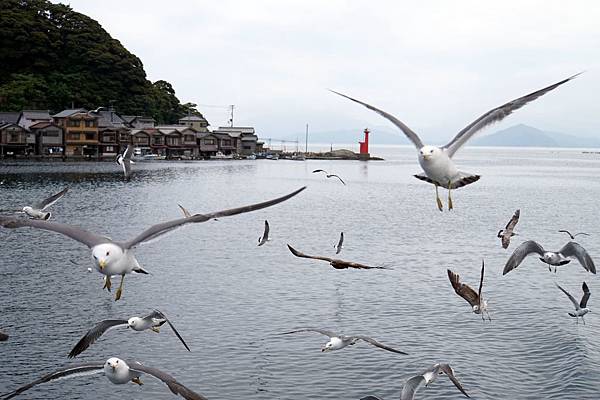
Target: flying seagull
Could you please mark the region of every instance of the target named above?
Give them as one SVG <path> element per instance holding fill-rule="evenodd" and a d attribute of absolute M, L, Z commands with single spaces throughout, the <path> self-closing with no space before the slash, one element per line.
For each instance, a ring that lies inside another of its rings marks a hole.
<path fill-rule="evenodd" d="M 345 233 L 341 232 L 339 240 L 337 244 L 337 245 L 333 246 L 336 248 L 336 254 L 339 254 L 341 251 L 343 247 L 344 235 L 344 234 Z"/>
<path fill-rule="evenodd" d="M 258 246 L 262 246 L 263 245 L 268 241 L 270 240 L 269 237 L 269 224 L 267 220 L 265 220 L 265 224 L 263 236 L 258 238 Z"/>
<path fill-rule="evenodd" d="M 490 322 L 491 318 L 487 309 L 487 301 L 482 298 L 482 289 L 484 277 L 484 261 L 482 261 L 480 280 L 478 292 L 476 292 L 468 285 L 460 282 L 460 276 L 449 269 L 447 271 L 449 279 L 454 290 L 458 295 L 464 299 L 471 305 L 473 313 L 481 315 L 482 320 L 485 320 L 484 313 L 486 313 Z"/>
<path fill-rule="evenodd" d="M 584 293 L 579 304 L 575 299 L 575 298 L 559 285 L 557 283 L 556 285 L 570 300 L 574 304 L 575 308 L 575 313 L 571 312 L 567 313 L 572 317 L 575 317 L 578 324 L 578 318 L 581 317 L 584 324 L 585 324 L 584 315 L 592 311 L 587 308 L 587 303 L 590 296 L 590 292 L 587 284 L 583 281 L 582 289 Z"/>
<path fill-rule="evenodd" d="M 345 183 L 338 175 L 334 174 L 330 174 L 326 171 L 322 169 L 315 169 L 317 170 L 313 170 L 312 173 L 317 173 L 321 172 L 325 173 L 326 177 L 326 178 L 330 178 L 334 177 L 338 179 L 342 184 L 346 185 Z"/>
<path fill-rule="evenodd" d="M 399 128 L 417 148 L 419 163 L 425 174 L 413 175 L 419 179 L 435 185 L 437 207 L 441 212 L 443 208 L 438 192 L 438 186 L 448 189 L 448 208 L 453 209 L 450 191 L 475 182 L 480 179 L 481 176 L 458 170 L 454 164 L 452 157 L 474 134 L 491 124 L 502 120 L 513 112 L 550 91 L 576 77 L 578 74 L 552 85 L 514 100 L 487 112 L 460 131 L 449 143 L 442 147 L 424 145 L 418 135 L 402 122 L 390 114 L 373 106 L 338 92 L 332 90 L 332 92 L 364 106 L 386 118 Z"/>
<path fill-rule="evenodd" d="M 130 328 L 136 331 L 144 331 L 149 329 L 157 333 L 160 333 L 160 327 L 166 322 L 188 351 L 190 351 L 188 346 L 168 318 L 160 310 L 155 310 L 144 317 L 132 317 L 127 320 L 121 319 L 104 320 L 98 323 L 85 334 L 69 353 L 68 357 L 73 358 L 80 354 L 85 350 L 105 333 L 113 329 L 120 327 Z"/>
<path fill-rule="evenodd" d="M 520 215 L 520 211 L 518 208 L 504 229 L 498 232 L 497 237 L 501 239 L 503 249 L 507 249 L 510 243 L 511 237 L 515 235 L 514 229 L 519 220 Z"/>
<path fill-rule="evenodd" d="M 323 256 L 312 256 L 302 253 L 294 248 L 288 244 L 287 246 L 294 256 L 295 255 L 297 257 L 321 260 L 329 262 L 332 267 L 336 269 L 346 269 L 350 268 L 361 269 L 388 269 L 385 267 L 381 267 L 379 266 L 375 267 L 357 263 L 327 257 Z"/>
<path fill-rule="evenodd" d="M 503 276 L 509 272 L 518 267 L 525 258 L 530 254 L 537 253 L 541 261 L 549 265 L 550 272 L 553 265 L 555 273 L 557 270 L 557 266 L 561 266 L 567 264 L 571 261 L 569 257 L 576 258 L 586 271 L 596 274 L 596 269 L 593 261 L 587 252 L 582 246 L 575 242 L 569 242 L 565 245 L 557 252 L 546 251 L 541 245 L 534 241 L 530 240 L 522 243 L 513 253 L 508 260 L 503 271 Z"/>
<path fill-rule="evenodd" d="M 7 341 L 9 337 L 9 335 L 1 331 L 0 332 L 0 341 Z"/>
<path fill-rule="evenodd" d="M 282 333 L 282 335 L 292 334 L 302 332 L 316 332 L 329 337 L 330 339 L 321 349 L 322 352 L 332 351 L 341 349 L 347 346 L 356 344 L 360 339 L 382 349 L 396 353 L 406 355 L 407 353 L 394 349 L 379 342 L 369 337 L 361 335 L 349 336 L 336 334 L 336 333 L 326 330 L 317 328 L 302 328 L 295 330 Z"/>
<path fill-rule="evenodd" d="M 131 164 L 136 164 L 131 160 L 133 153 L 134 149 L 132 145 L 128 145 L 122 154 L 118 155 L 116 160 L 117 164 L 123 168 L 125 179 L 129 181 L 131 177 Z"/>
<path fill-rule="evenodd" d="M 114 384 L 124 384 L 132 382 L 141 386 L 143 384 L 140 378 L 142 374 L 146 374 L 150 375 L 166 384 L 173 394 L 182 396 L 185 400 L 206 400 L 205 397 L 193 391 L 177 381 L 174 377 L 158 369 L 146 366 L 136 361 L 126 362 L 116 357 L 112 357 L 105 362 L 91 362 L 80 364 L 76 364 L 58 369 L 36 380 L 13 391 L 0 396 L 0 400 L 8 400 L 32 388 L 37 385 L 61 379 L 91 375 L 103 373 L 108 380 Z"/>
<path fill-rule="evenodd" d="M 68 192 L 68 188 L 66 188 L 37 203 L 32 206 L 25 206 L 21 211 L 26 214 L 33 219 L 47 220 L 51 218 L 51 213 L 45 210 L 59 200 Z"/>
<path fill-rule="evenodd" d="M 303 191 L 307 187 L 303 187 L 287 195 L 268 201 L 237 208 L 219 211 L 207 214 L 196 214 L 191 217 L 177 219 L 153 225 L 132 239 L 124 242 L 117 242 L 107 237 L 90 232 L 75 226 L 65 224 L 0 216 L 0 226 L 12 229 L 24 227 L 29 227 L 57 232 L 69 237 L 86 245 L 91 249 L 95 267 L 101 274 L 105 275 L 105 281 L 104 288 L 110 291 L 111 287 L 111 275 L 121 275 L 121 281 L 115 296 L 116 300 L 120 299 L 125 275 L 132 272 L 148 274 L 139 264 L 133 253 L 133 249 L 138 245 L 149 241 L 189 223 L 202 223 L 217 217 L 230 216 L 257 210 L 275 205 L 292 197 Z"/>
<path fill-rule="evenodd" d="M 445 373 L 452 382 L 466 397 L 470 398 L 458 380 L 454 375 L 453 369 L 447 364 L 434 364 L 433 366 L 427 369 L 420 374 L 412 377 L 406 381 L 402 390 L 400 398 L 402 400 L 410 400 L 414 399 L 415 394 L 422 384 L 427 386 L 436 380 L 439 375 Z"/>
<path fill-rule="evenodd" d="M 581 235 L 585 236 L 589 236 L 589 234 L 584 232 L 580 232 L 578 233 L 572 234 L 567 230 L 560 230 L 557 232 L 563 233 L 567 233 L 571 239 L 572 240 L 574 240 L 576 236 Z"/>

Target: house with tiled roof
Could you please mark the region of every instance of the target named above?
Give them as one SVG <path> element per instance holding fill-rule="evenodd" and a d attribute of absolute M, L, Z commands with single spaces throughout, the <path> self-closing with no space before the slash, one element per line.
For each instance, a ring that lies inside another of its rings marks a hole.
<path fill-rule="evenodd" d="M 65 154 L 68 157 L 99 158 L 98 121 L 98 116 L 83 109 L 69 109 L 53 115 L 54 122 L 63 129 L 64 134 Z"/>
<path fill-rule="evenodd" d="M 55 124 L 53 119 L 48 110 L 25 110 L 20 113 L 18 124 L 28 131 L 28 142 L 34 143 L 33 152 L 36 156 L 64 156 L 63 129 Z"/>
<path fill-rule="evenodd" d="M 98 149 L 100 158 L 115 158 L 119 153 L 123 152 L 130 142 L 130 127 L 126 120 L 121 117 L 114 109 L 110 108 L 107 110 L 89 113 L 97 117 L 98 135 Z"/>
<path fill-rule="evenodd" d="M 208 132 L 208 126 L 210 125 L 206 119 L 201 115 L 189 115 L 178 120 L 180 125 L 185 125 L 190 127 L 196 130 L 197 132 L 202 133 Z"/>
<path fill-rule="evenodd" d="M 257 150 L 257 146 L 258 138 L 253 127 L 219 127 L 218 129 L 213 131 L 213 134 L 222 134 L 226 133 L 230 136 L 235 147 L 235 152 L 244 155 L 249 155 L 255 153 Z"/>
<path fill-rule="evenodd" d="M 0 158 L 8 157 L 25 156 L 32 152 L 35 144 L 28 140 L 28 131 L 24 128 L 16 123 L 11 122 L 0 123 Z"/>
<path fill-rule="evenodd" d="M 123 115 L 122 117 L 129 126 L 136 129 L 153 128 L 157 122 L 151 117 L 137 116 L 127 115 Z"/>

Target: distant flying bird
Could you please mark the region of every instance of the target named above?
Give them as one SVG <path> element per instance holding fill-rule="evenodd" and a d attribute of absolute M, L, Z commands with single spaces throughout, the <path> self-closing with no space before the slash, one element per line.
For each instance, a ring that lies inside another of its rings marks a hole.
<path fill-rule="evenodd" d="M 13 398 L 37 385 L 61 379 L 86 376 L 104 373 L 105 377 L 113 384 L 124 384 L 132 382 L 141 386 L 143 384 L 140 378 L 143 374 L 147 374 L 164 382 L 173 394 L 182 396 L 185 400 L 207 400 L 205 397 L 193 391 L 177 381 L 174 377 L 158 369 L 146 366 L 136 361 L 126 362 L 116 357 L 112 357 L 105 362 L 90 362 L 63 367 L 13 391 L 0 396 L 0 400 L 7 400 Z M 92 391 L 91 396 L 95 397 Z"/>
<path fill-rule="evenodd" d="M 514 229 L 519 220 L 520 212 L 518 208 L 514 214 L 511 219 L 506 225 L 505 229 L 498 231 L 497 237 L 501 239 L 503 249 L 507 249 L 510 243 L 511 236 L 517 235 L 514 233 Z"/>
<path fill-rule="evenodd" d="M 160 327 L 166 322 L 187 350 L 190 351 L 188 346 L 168 318 L 160 310 L 154 310 L 153 312 L 143 317 L 132 317 L 127 320 L 123 319 L 104 320 L 98 323 L 85 334 L 69 353 L 68 357 L 73 358 L 80 354 L 85 350 L 105 333 L 113 329 L 121 327 L 126 328 L 130 328 L 135 331 L 144 331 L 149 329 L 157 333 L 160 333 Z"/>
<path fill-rule="evenodd" d="M 453 208 L 450 191 L 480 180 L 480 176 L 458 170 L 451 158 L 466 142 L 478 132 L 491 124 L 502 120 L 513 112 L 550 91 L 576 77 L 578 74 L 552 85 L 509 102 L 487 112 L 459 132 L 449 143 L 442 147 L 424 145 L 418 135 L 402 122 L 390 114 L 373 106 L 338 92 L 332 92 L 364 106 L 386 118 L 399 128 L 413 143 L 419 152 L 418 160 L 425 174 L 413 175 L 419 179 L 435 185 L 437 207 L 441 212 L 443 208 L 438 192 L 438 186 L 448 189 L 448 210 Z"/>
<path fill-rule="evenodd" d="M 98 107 L 94 110 L 89 111 L 88 114 L 91 113 L 97 113 L 102 110 L 106 110 L 106 107 L 102 106 L 101 106 L 99 107 Z"/>
<path fill-rule="evenodd" d="M 330 174 L 326 171 L 321 169 L 315 169 L 317 170 L 313 170 L 312 173 L 317 173 L 321 172 L 325 173 L 326 177 L 326 178 L 330 178 L 334 177 L 338 179 L 342 184 L 346 185 L 344 181 L 338 175 L 334 174 Z"/>
<path fill-rule="evenodd" d="M 487 309 L 487 301 L 482 298 L 482 289 L 484 277 L 484 261 L 482 261 L 480 280 L 478 292 L 476 292 L 468 285 L 460 282 L 460 276 L 449 269 L 447 271 L 449 279 L 454 290 L 458 295 L 464 299 L 471 305 L 473 313 L 481 315 L 482 320 L 485 320 L 484 315 L 484 311 L 491 322 L 491 318 Z"/>
<path fill-rule="evenodd" d="M 269 237 L 269 224 L 267 220 L 265 220 L 264 232 L 263 233 L 262 237 L 259 237 L 258 240 L 258 246 L 262 246 L 263 245 L 268 241 L 270 240 Z"/>
<path fill-rule="evenodd" d="M 563 233 L 567 233 L 571 239 L 572 240 L 574 240 L 576 236 L 580 235 L 589 236 L 589 234 L 584 232 L 580 232 L 578 233 L 572 234 L 567 230 L 560 230 L 557 232 Z"/>
<path fill-rule="evenodd" d="M 37 203 L 32 206 L 25 206 L 21 211 L 33 219 L 47 220 L 51 218 L 51 213 L 46 211 L 47 207 L 48 208 L 59 200 L 68 192 L 68 188 L 66 188 Z"/>
<path fill-rule="evenodd" d="M 0 332 L 0 341 L 7 341 L 9 337 L 9 335 L 1 331 Z"/>
<path fill-rule="evenodd" d="M 312 256 L 302 253 L 294 248 L 288 244 L 289 249 L 295 257 L 307 258 L 326 261 L 329 262 L 332 267 L 336 269 L 346 269 L 350 268 L 361 269 L 388 269 L 383 267 L 375 267 L 357 263 L 336 259 L 331 258 L 323 256 Z"/>
<path fill-rule="evenodd" d="M 116 160 L 117 164 L 123 168 L 125 179 L 129 181 L 131 177 L 131 164 L 136 164 L 131 159 L 133 154 L 134 148 L 132 145 L 128 145 L 122 154 L 118 155 Z"/>
<path fill-rule="evenodd" d="M 584 315 L 592 311 L 586 307 L 590 296 L 590 292 L 587 284 L 583 281 L 582 289 L 584 293 L 579 303 L 575 300 L 573 296 L 560 286 L 561 285 L 556 284 L 557 287 L 568 297 L 575 307 L 575 313 L 570 312 L 567 314 L 572 317 L 576 317 L 577 323 L 580 316 L 585 325 Z"/>
<path fill-rule="evenodd" d="M 331 339 L 320 349 L 323 352 L 338 350 L 348 346 L 356 344 L 360 339 L 370 344 L 385 350 L 396 353 L 406 355 L 407 353 L 401 351 L 382 344 L 374 339 L 361 335 L 349 336 L 337 334 L 331 331 L 317 328 L 303 328 L 282 333 L 282 335 L 292 334 L 302 332 L 316 332 L 329 337 Z"/>
<path fill-rule="evenodd" d="M 187 218 L 182 218 L 156 224 L 147 229 L 134 238 L 124 242 L 117 242 L 107 237 L 96 234 L 75 226 L 58 223 L 0 216 L 0 226 L 11 229 L 29 227 L 57 232 L 86 245 L 91 249 L 94 263 L 96 270 L 105 276 L 104 288 L 110 291 L 111 285 L 111 275 L 121 275 L 120 285 L 115 295 L 116 300 L 120 300 L 125 275 L 132 272 L 148 274 L 139 264 L 133 253 L 133 249 L 140 244 L 147 242 L 189 223 L 202 223 L 217 217 L 231 216 L 261 209 L 272 206 L 289 199 L 304 190 L 306 186 L 302 188 L 282 197 L 264 202 L 232 209 L 224 210 L 206 214 L 197 214 Z"/>
<path fill-rule="evenodd" d="M 344 235 L 344 234 L 345 233 L 341 232 L 339 240 L 337 244 L 337 245 L 333 246 L 336 248 L 336 254 L 339 254 L 341 251 L 343 247 Z"/>
<path fill-rule="evenodd" d="M 582 246 L 575 242 L 569 242 L 557 252 L 546 251 L 541 245 L 534 241 L 530 240 L 522 243 L 512 254 L 504 267 L 503 274 L 504 275 L 518 267 L 527 256 L 535 253 L 542 256 L 538 258 L 543 262 L 549 265 L 550 272 L 553 265 L 555 273 L 557 270 L 556 266 L 561 266 L 567 264 L 571 261 L 569 257 L 576 258 L 586 271 L 596 274 L 596 269 L 593 261 L 587 252 Z"/>

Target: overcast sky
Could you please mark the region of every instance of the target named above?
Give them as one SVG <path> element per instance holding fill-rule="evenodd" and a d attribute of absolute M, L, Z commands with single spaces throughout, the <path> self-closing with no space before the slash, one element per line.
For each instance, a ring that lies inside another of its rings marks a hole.
<path fill-rule="evenodd" d="M 600 3 L 596 1 L 422 1 L 281 1 L 104 0 L 100 1 L 72 0 L 65 3 L 99 21 L 110 34 L 141 59 L 150 80 L 166 80 L 173 85 L 180 101 L 198 103 L 199 109 L 214 127 L 228 123 L 228 109 L 203 106 L 235 104 L 235 124 L 256 126 L 261 137 L 282 137 L 304 131 L 305 124 L 318 131 L 391 125 L 377 114 L 327 91 L 331 88 L 375 105 L 393 114 L 431 142 L 448 139 L 463 127 L 491 108 L 584 70 L 583 75 L 521 109 L 488 132 L 523 123 L 543 129 L 585 136 L 600 135 Z"/>

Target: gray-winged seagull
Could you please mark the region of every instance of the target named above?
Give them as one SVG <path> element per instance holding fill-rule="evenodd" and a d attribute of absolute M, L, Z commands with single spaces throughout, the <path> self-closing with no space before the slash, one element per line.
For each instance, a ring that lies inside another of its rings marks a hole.
<path fill-rule="evenodd" d="M 560 230 L 557 232 L 563 233 L 567 233 L 571 239 L 572 240 L 574 240 L 576 236 L 581 235 L 585 236 L 589 236 L 589 234 L 584 232 L 580 232 L 578 233 L 572 234 L 567 230 Z"/>
<path fill-rule="evenodd" d="M 519 220 L 520 215 L 520 211 L 518 208 L 510 220 L 507 224 L 506 227 L 498 232 L 497 237 L 501 239 L 503 249 L 507 249 L 510 243 L 511 237 L 517 235 L 514 233 L 514 229 Z"/>
<path fill-rule="evenodd" d="M 396 353 L 406 355 L 407 353 L 387 346 L 369 337 L 361 335 L 348 336 L 337 334 L 331 331 L 317 328 L 302 328 L 295 330 L 282 333 L 282 335 L 292 334 L 302 332 L 316 332 L 329 337 L 330 339 L 321 349 L 322 352 L 332 351 L 342 349 L 342 348 L 356 344 L 360 339 L 370 344 L 385 350 Z"/>
<path fill-rule="evenodd" d="M 322 169 L 315 169 L 317 170 L 313 170 L 312 173 L 317 173 L 321 172 L 325 173 L 326 177 L 326 178 L 330 178 L 334 177 L 338 179 L 342 184 L 346 185 L 342 178 L 335 174 L 330 174 L 326 171 Z"/>
<path fill-rule="evenodd" d="M 121 166 L 123 169 L 125 179 L 129 181 L 131 177 L 131 164 L 135 164 L 131 159 L 133 154 L 134 148 L 132 145 L 128 145 L 122 154 L 118 155 L 116 160 L 117 164 Z"/>
<path fill-rule="evenodd" d="M 51 218 L 51 213 L 45 210 L 59 200 L 68 192 L 68 188 L 66 188 L 37 203 L 32 206 L 27 206 L 23 207 L 22 212 L 34 219 L 47 220 Z"/>
<path fill-rule="evenodd" d="M 580 316 L 585 325 L 584 315 L 592 311 L 587 307 L 587 303 L 591 294 L 587 285 L 585 282 L 582 283 L 582 289 L 584 293 L 579 303 L 575 300 L 576 299 L 558 284 L 555 285 L 568 297 L 575 307 L 575 312 L 569 312 L 568 315 L 576 318 L 577 323 Z"/>
<path fill-rule="evenodd" d="M 419 179 L 434 184 L 438 209 L 442 212 L 443 208 L 438 192 L 438 186 L 448 189 L 448 208 L 453 209 L 450 191 L 475 182 L 480 179 L 480 175 L 476 175 L 458 170 L 454 164 L 452 157 L 474 134 L 491 124 L 502 120 L 513 112 L 550 91 L 576 77 L 577 74 L 552 85 L 519 98 L 502 105 L 487 112 L 474 121 L 458 133 L 449 143 L 442 147 L 424 145 L 418 135 L 402 122 L 390 114 L 373 106 L 338 92 L 332 90 L 332 92 L 364 106 L 386 118 L 400 129 L 416 147 L 418 152 L 418 161 L 425 174 L 413 175 Z"/>
<path fill-rule="evenodd" d="M 303 187 L 287 195 L 264 202 L 241 207 L 204 214 L 196 214 L 191 217 L 177 219 L 153 225 L 132 239 L 124 242 L 117 242 L 107 237 L 90 232 L 75 226 L 65 224 L 0 216 L 0 226 L 12 229 L 24 227 L 29 227 L 57 232 L 86 245 L 91 249 L 94 264 L 98 272 L 105 275 L 105 288 L 110 291 L 111 285 L 111 275 L 121 275 L 121 281 L 115 296 L 116 300 L 120 299 L 125 275 L 132 272 L 148 274 L 139 264 L 133 253 L 133 249 L 138 245 L 149 241 L 189 223 L 202 223 L 218 217 L 230 216 L 266 208 L 287 200 L 303 191 L 307 187 Z"/>
<path fill-rule="evenodd" d="M 482 264 L 480 276 L 480 280 L 478 292 L 476 292 L 468 285 L 460 282 L 460 276 L 449 269 L 447 271 L 449 279 L 454 290 L 458 295 L 464 299 L 471 305 L 473 313 L 481 315 L 482 320 L 485 320 L 484 313 L 486 313 L 490 322 L 491 320 L 487 307 L 487 301 L 482 298 L 482 289 L 484 277 L 484 262 L 482 259 Z"/>
<path fill-rule="evenodd" d="M 546 251 L 541 245 L 534 241 L 530 240 L 523 243 L 515 249 L 513 253 L 508 260 L 503 271 L 504 275 L 518 267 L 525 258 L 531 254 L 538 254 L 541 261 L 549 265 L 549 271 L 553 265 L 555 273 L 558 267 L 570 263 L 569 257 L 575 257 L 585 270 L 590 272 L 596 275 L 596 269 L 593 261 L 587 252 L 582 246 L 575 242 L 569 242 L 561 248 L 558 252 Z"/>
<path fill-rule="evenodd" d="M 177 381 L 174 377 L 158 369 L 146 366 L 136 361 L 126 362 L 116 357 L 112 357 L 105 362 L 91 362 L 73 365 L 58 369 L 40 378 L 9 393 L 0 395 L 0 400 L 8 400 L 32 388 L 37 385 L 65 378 L 78 377 L 104 373 L 105 377 L 113 384 L 124 384 L 131 382 L 142 385 L 140 377 L 144 374 L 150 375 L 166 384 L 172 393 L 181 396 L 187 400 L 206 400 L 205 397 L 193 391 Z"/>
<path fill-rule="evenodd" d="M 135 331 L 140 331 L 151 330 L 157 333 L 160 333 L 160 328 L 163 324 L 167 323 L 188 351 L 190 351 L 188 346 L 168 318 L 160 310 L 154 310 L 153 312 L 143 317 L 132 317 L 128 319 L 118 319 L 104 320 L 98 323 L 86 333 L 74 347 L 69 354 L 68 358 L 74 358 L 85 350 L 105 333 L 113 329 L 120 327 L 130 328 Z"/>

